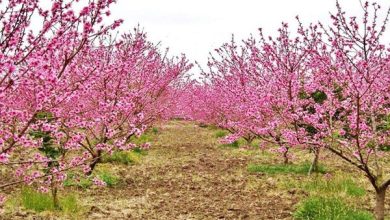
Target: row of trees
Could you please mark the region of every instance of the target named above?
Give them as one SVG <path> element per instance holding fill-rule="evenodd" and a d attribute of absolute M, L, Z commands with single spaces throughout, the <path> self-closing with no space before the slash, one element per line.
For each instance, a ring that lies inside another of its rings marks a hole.
<path fill-rule="evenodd" d="M 47 9 L 37 0 L 9 0 L 1 3 L 0 14 L 0 167 L 8 172 L 14 172 L 15 179 L 0 180 L 0 190 L 4 191 L 6 187 L 21 183 L 38 185 L 42 190 L 51 189 L 55 203 L 58 207 L 57 189 L 65 179 L 67 171 L 76 169 L 89 176 L 102 156 L 116 151 L 133 149 L 136 145 L 132 142 L 134 136 L 139 136 L 158 119 L 169 118 L 176 92 L 173 88 L 181 83 L 181 77 L 191 66 L 185 57 L 169 57 L 166 51 L 160 51 L 158 46 L 148 41 L 146 34 L 137 28 L 128 34 L 117 36 L 111 32 L 123 22 L 119 20 L 107 25 L 103 22 L 110 14 L 109 7 L 115 0 L 91 0 L 82 2 L 70 0 L 53 0 Z M 4 194 L 0 195 L 0 200 L 4 200 Z"/>
<path fill-rule="evenodd" d="M 282 24 L 276 37 L 265 37 L 261 29 L 258 37 L 251 37 L 238 45 L 234 40 L 217 49 L 215 55 L 209 59 L 209 70 L 203 72 L 205 82 L 188 84 L 183 94 L 179 114 L 188 118 L 217 125 L 229 130 L 232 134 L 225 138 L 230 142 L 242 137 L 250 141 L 254 138 L 259 138 L 264 146 L 273 147 L 277 146 L 288 163 L 289 148 L 308 149 L 314 153 L 312 169 L 316 168 L 321 149 L 326 149 L 364 174 L 376 191 L 376 219 L 384 219 L 385 193 L 390 184 L 389 168 L 388 164 L 389 154 L 384 151 L 390 144 L 390 47 L 382 42 L 390 10 L 385 13 L 383 22 L 379 22 L 380 6 L 366 2 L 362 6 L 363 14 L 360 18 L 347 16 L 337 2 L 337 12 L 331 15 L 331 26 L 326 26 L 321 23 L 304 26 L 297 16 L 297 32 L 290 32 L 287 22 Z"/>
<path fill-rule="evenodd" d="M 0 190 L 19 183 L 35 184 L 43 190 L 51 189 L 55 201 L 58 187 L 65 180 L 67 171 L 76 169 L 89 176 L 103 155 L 136 147 L 132 141 L 134 136 L 139 136 L 158 119 L 168 119 L 174 115 L 217 125 L 227 129 L 232 133 L 225 140 L 232 141 L 242 137 L 250 142 L 256 137 L 267 147 L 278 147 L 284 158 L 285 163 L 289 163 L 289 148 L 309 149 L 314 153 L 313 170 L 315 170 L 321 149 L 327 149 L 363 173 L 376 191 L 377 204 L 375 210 L 378 219 L 384 219 L 385 194 L 390 182 L 388 156 L 390 124 L 390 47 L 382 43 L 390 12 L 386 12 L 384 22 L 379 22 L 380 5 L 366 3 L 362 5 L 363 15 L 360 20 L 356 17 L 348 17 L 337 3 L 337 13 L 332 15 L 332 25 L 328 27 L 320 23 L 305 27 L 298 19 L 298 30 L 291 34 L 287 24 L 283 23 L 276 38 L 264 36 L 261 30 L 258 38 L 252 37 L 238 44 L 233 40 L 216 50 L 216 54 L 209 59 L 209 71 L 203 71 L 205 82 L 184 84 L 182 75 L 192 67 L 184 57 L 170 57 L 147 39 L 146 34 L 138 29 L 118 37 L 111 32 L 123 22 L 118 20 L 109 25 L 104 22 L 110 14 L 109 7 L 115 0 L 92 0 L 86 1 L 52 0 L 49 8 L 43 7 L 39 0 L 7 0 L 1 1 L 0 18 L 0 163 L 1 169 L 14 172 L 15 179 L 0 180 Z M 4 196 L 0 193 L 0 203 Z"/>

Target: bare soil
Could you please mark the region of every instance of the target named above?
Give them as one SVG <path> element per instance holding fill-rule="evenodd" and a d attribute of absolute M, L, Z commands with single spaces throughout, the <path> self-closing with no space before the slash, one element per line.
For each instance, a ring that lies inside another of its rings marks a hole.
<path fill-rule="evenodd" d="M 201 128 L 193 123 L 174 121 L 160 128 L 161 133 L 157 138 L 156 143 L 145 158 L 140 164 L 123 171 L 125 187 L 103 189 L 87 203 L 97 207 L 88 214 L 89 219 L 186 219 L 289 219 L 295 203 L 299 200 L 299 196 L 292 194 L 285 195 L 271 192 L 275 184 L 272 180 L 267 183 L 267 176 L 258 176 L 265 180 L 264 187 L 253 189 L 247 188 L 250 174 L 245 170 L 251 157 L 244 154 L 231 155 L 225 152 L 232 149 L 222 150 L 212 132 L 206 128 Z"/>

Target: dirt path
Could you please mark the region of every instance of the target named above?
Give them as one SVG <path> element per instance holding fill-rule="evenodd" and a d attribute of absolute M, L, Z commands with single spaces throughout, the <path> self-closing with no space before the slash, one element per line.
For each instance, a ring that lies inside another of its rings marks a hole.
<path fill-rule="evenodd" d="M 257 176 L 246 171 L 247 165 L 253 156 L 242 154 L 232 154 L 230 149 L 221 149 L 218 144 L 213 131 L 208 128 L 202 128 L 192 123 L 177 121 L 173 121 L 159 128 L 161 133 L 157 138 L 157 142 L 145 157 L 140 164 L 133 166 L 121 171 L 121 175 L 125 176 L 122 186 L 114 188 L 102 188 L 92 197 L 85 200 L 92 207 L 88 214 L 88 219 L 290 219 L 292 209 L 297 199 L 293 196 L 272 194 L 270 188 L 274 187 L 274 181 L 264 176 Z M 252 179 L 263 179 L 262 183 L 253 188 Z"/>

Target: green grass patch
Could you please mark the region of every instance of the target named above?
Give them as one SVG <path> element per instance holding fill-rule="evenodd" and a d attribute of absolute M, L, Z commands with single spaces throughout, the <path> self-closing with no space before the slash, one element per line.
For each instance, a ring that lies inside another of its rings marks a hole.
<path fill-rule="evenodd" d="M 143 143 L 152 141 L 153 139 L 151 136 L 151 134 L 145 133 L 140 136 L 141 137 L 135 138 L 135 139 L 137 143 Z"/>
<path fill-rule="evenodd" d="M 224 137 L 230 133 L 224 130 L 219 130 L 215 132 L 215 136 L 216 138 L 220 138 Z"/>
<path fill-rule="evenodd" d="M 90 176 L 86 176 L 82 174 L 68 173 L 67 178 L 64 182 L 64 186 L 67 187 L 76 187 L 84 189 L 90 188 L 93 184 L 93 180 L 95 176 L 104 182 L 105 182 L 108 187 L 112 187 L 120 183 L 120 178 L 117 176 L 113 174 L 106 168 L 102 169 L 97 169 L 94 175 Z"/>
<path fill-rule="evenodd" d="M 154 126 L 151 130 L 152 133 L 156 135 L 156 134 L 160 133 L 159 132 L 158 128 L 155 127 Z"/>
<path fill-rule="evenodd" d="M 76 187 L 84 189 L 88 188 L 93 184 L 90 178 L 87 177 L 83 175 L 78 175 L 74 173 L 71 172 L 67 174 L 67 177 L 63 183 L 64 186 L 67 187 Z"/>
<path fill-rule="evenodd" d="M 74 215 L 78 213 L 82 209 L 78 203 L 77 197 L 73 194 L 68 194 L 64 196 L 60 195 L 59 200 L 61 210 L 56 210 L 53 201 L 52 197 L 50 193 L 42 193 L 28 187 L 24 187 L 21 191 L 20 196 L 17 200 L 19 200 L 20 205 L 29 210 L 32 210 L 36 212 L 51 211 L 60 211 L 65 214 Z M 14 204 L 19 203 L 15 202 Z"/>
<path fill-rule="evenodd" d="M 325 179 L 324 177 L 318 176 L 314 177 L 307 183 L 303 186 L 303 189 L 310 191 L 314 191 L 318 193 L 340 195 L 340 194 L 344 194 L 349 196 L 358 197 L 364 196 L 366 193 L 365 189 L 357 184 L 356 183 L 352 178 L 348 177 L 344 177 L 340 175 L 336 175 L 338 176 L 331 177 L 330 179 Z"/>
<path fill-rule="evenodd" d="M 41 193 L 29 188 L 23 188 L 21 192 L 21 204 L 24 208 L 38 212 L 47 211 L 54 211 L 55 209 L 51 195 L 47 193 Z"/>
<path fill-rule="evenodd" d="M 222 144 L 221 147 L 229 148 L 233 148 L 236 149 L 245 146 L 245 147 L 249 147 L 249 149 L 258 149 L 260 142 L 260 140 L 256 139 L 251 142 L 253 143 L 249 143 L 243 138 L 239 138 L 239 139 L 229 144 Z M 218 138 L 222 138 L 229 134 L 227 131 L 220 130 L 216 132 L 215 133 L 215 137 Z"/>
<path fill-rule="evenodd" d="M 133 144 L 139 145 L 143 144 L 147 142 L 152 142 L 154 141 L 156 136 L 159 132 L 158 128 L 154 128 L 154 127 L 150 129 L 149 129 L 143 133 L 138 137 L 137 136 L 133 136 L 130 138 L 130 142 L 135 143 Z"/>
<path fill-rule="evenodd" d="M 380 150 L 385 151 L 390 151 L 390 145 L 388 144 L 382 144 L 384 145 L 380 145 L 379 148 Z"/>
<path fill-rule="evenodd" d="M 258 165 L 254 164 L 250 164 L 247 168 L 249 172 L 257 173 L 257 172 L 269 174 L 285 174 L 289 173 L 300 174 L 307 174 L 310 168 L 310 163 L 305 163 L 301 164 L 262 164 Z M 326 170 L 324 166 L 320 165 L 317 172 L 322 173 L 326 173 Z"/>
<path fill-rule="evenodd" d="M 259 146 L 261 142 L 259 139 L 254 139 L 250 145 L 252 147 L 255 149 L 259 149 Z"/>
<path fill-rule="evenodd" d="M 243 138 L 239 138 L 239 139 L 229 144 L 222 144 L 221 147 L 226 148 L 230 148 L 237 149 L 241 147 L 242 146 L 246 145 L 247 143 Z"/>
<path fill-rule="evenodd" d="M 76 197 L 74 194 L 70 194 L 60 199 L 60 205 L 63 212 L 68 213 L 77 213 L 79 212 L 81 207 L 80 206 L 78 203 L 77 195 Z"/>
<path fill-rule="evenodd" d="M 132 152 L 133 152 L 140 156 L 144 156 L 147 155 L 147 150 L 144 150 L 140 148 L 137 147 L 133 149 Z"/>
<path fill-rule="evenodd" d="M 231 148 L 235 148 L 236 149 L 240 147 L 240 142 L 237 140 L 229 144 L 223 144 L 222 147 Z"/>
<path fill-rule="evenodd" d="M 131 142 L 137 145 L 139 145 L 143 144 L 147 142 L 152 142 L 154 139 L 154 135 L 153 133 L 149 131 L 150 132 L 146 132 L 142 134 L 142 135 L 138 137 L 134 136 L 130 139 Z"/>
<path fill-rule="evenodd" d="M 113 174 L 108 171 L 104 170 L 100 171 L 99 171 L 98 175 L 97 175 L 99 179 L 100 179 L 106 183 L 108 187 L 112 187 L 116 185 L 120 182 L 120 178 L 117 176 Z"/>
<path fill-rule="evenodd" d="M 357 209 L 353 207 L 346 205 L 343 201 L 336 197 L 318 197 L 310 197 L 299 204 L 296 210 L 293 215 L 295 219 L 304 220 L 327 220 L 331 219 L 344 220 L 371 220 L 375 218 L 370 212 L 362 210 Z"/>
<path fill-rule="evenodd" d="M 103 162 L 114 163 L 118 163 L 128 165 L 135 164 L 139 162 L 143 153 L 143 152 L 141 149 L 137 148 L 136 149 L 129 151 L 117 151 L 112 154 L 113 155 L 108 155 L 103 157 Z"/>

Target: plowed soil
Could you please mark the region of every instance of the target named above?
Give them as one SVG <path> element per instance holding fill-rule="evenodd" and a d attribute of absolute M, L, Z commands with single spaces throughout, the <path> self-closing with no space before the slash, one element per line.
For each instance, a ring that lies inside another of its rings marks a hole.
<path fill-rule="evenodd" d="M 249 188 L 248 183 L 250 174 L 245 170 L 251 157 L 244 154 L 231 155 L 219 146 L 213 132 L 206 128 L 202 128 L 192 123 L 178 121 L 174 121 L 162 127 L 155 144 L 141 164 L 134 166 L 123 172 L 126 186 L 113 189 L 106 188 L 101 191 L 89 203 L 94 205 L 88 216 L 89 219 L 215 219 L 289 219 L 294 205 L 299 199 L 292 194 L 286 195 L 271 193 L 275 183 L 271 181 L 267 182 L 267 178 L 263 176 L 265 183 L 263 187 Z"/>

